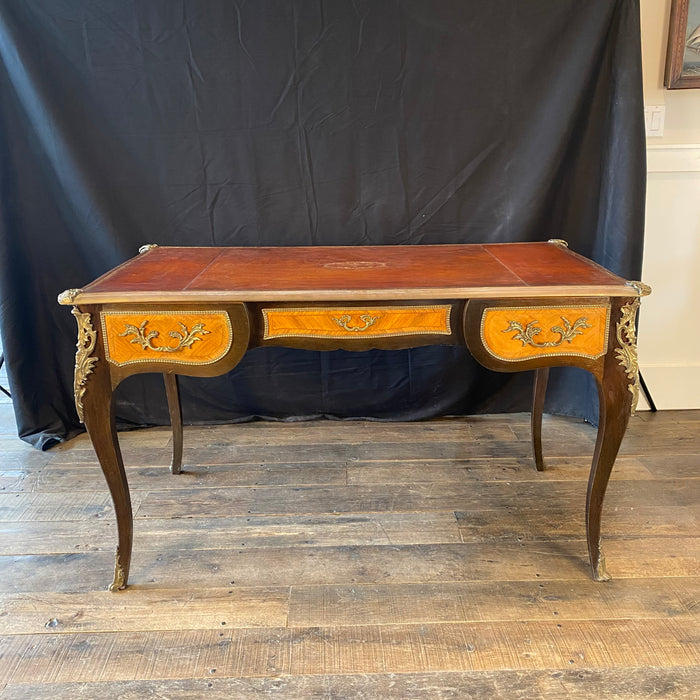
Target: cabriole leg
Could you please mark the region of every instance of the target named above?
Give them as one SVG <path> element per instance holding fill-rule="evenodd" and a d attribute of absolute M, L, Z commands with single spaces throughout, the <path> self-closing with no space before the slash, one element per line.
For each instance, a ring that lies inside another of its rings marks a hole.
<path fill-rule="evenodd" d="M 178 381 L 177 375 L 165 373 L 164 377 L 168 407 L 172 429 L 173 441 L 173 451 L 170 469 L 172 474 L 177 474 L 181 473 L 182 466 L 183 446 L 183 431 L 181 405 Z"/>
<path fill-rule="evenodd" d="M 78 338 L 74 386 L 76 407 L 79 417 L 85 424 L 107 483 L 114 504 L 118 531 L 118 546 L 116 551 L 114 580 L 108 589 L 115 591 L 125 588 L 127 584 L 132 549 L 133 529 L 132 511 L 129 491 L 121 453 L 118 442 L 114 414 L 112 389 L 109 368 L 105 360 L 101 342 L 92 326 L 91 315 L 74 308 L 73 312 L 78 322 Z"/>
<path fill-rule="evenodd" d="M 531 415 L 531 425 L 532 443 L 535 466 L 538 471 L 543 471 L 545 467 L 543 459 L 542 444 L 542 423 L 544 403 L 549 374 L 549 367 L 535 370 L 534 382 L 533 401 Z"/>
<path fill-rule="evenodd" d="M 85 397 L 85 423 L 111 494 L 115 509 L 118 532 L 118 544 L 116 555 L 114 579 L 108 590 L 117 591 L 126 587 L 128 578 L 131 557 L 133 533 L 132 511 L 129 491 L 121 453 L 118 442 L 114 417 L 113 400 L 109 383 L 101 381 L 96 375 L 90 382 Z"/>
<path fill-rule="evenodd" d="M 598 380 L 600 413 L 598 432 L 588 486 L 586 508 L 587 543 L 593 578 L 598 581 L 604 581 L 610 578 L 605 569 L 605 562 L 600 540 L 602 505 L 610 475 L 631 414 L 635 410 L 638 396 L 638 370 L 635 329 L 634 324 L 639 301 L 635 300 L 620 307 L 616 303 L 612 310 L 612 319 L 619 318 L 616 328 L 617 343 L 613 343 L 614 351 L 609 352 L 605 358 L 602 375 Z"/>

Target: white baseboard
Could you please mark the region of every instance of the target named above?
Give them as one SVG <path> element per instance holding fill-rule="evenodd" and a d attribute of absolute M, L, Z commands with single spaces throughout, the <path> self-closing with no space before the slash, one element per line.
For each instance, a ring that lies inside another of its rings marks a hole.
<path fill-rule="evenodd" d="M 700 144 L 674 144 L 672 145 L 647 145 L 647 169 L 648 173 L 687 172 L 700 172 Z"/>
<path fill-rule="evenodd" d="M 658 365 L 641 365 L 641 372 L 654 402 L 659 410 L 692 409 L 700 409 L 700 365 L 681 366 L 677 365 Z M 647 410 L 648 406 L 641 392 L 638 410 Z"/>

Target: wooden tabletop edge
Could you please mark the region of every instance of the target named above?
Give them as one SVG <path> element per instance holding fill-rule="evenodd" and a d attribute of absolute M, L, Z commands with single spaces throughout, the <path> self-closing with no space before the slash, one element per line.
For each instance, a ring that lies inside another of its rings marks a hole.
<path fill-rule="evenodd" d="M 326 301 L 389 301 L 405 299 L 448 300 L 469 299 L 509 298 L 583 297 L 635 297 L 644 295 L 637 287 L 629 284 L 591 286 L 573 285 L 526 287 L 475 287 L 364 289 L 333 289 L 235 290 L 151 291 L 92 292 L 79 290 L 68 290 L 59 296 L 59 303 L 65 305 L 83 305 L 121 303 L 163 303 L 264 302 L 303 301 L 309 302 Z"/>

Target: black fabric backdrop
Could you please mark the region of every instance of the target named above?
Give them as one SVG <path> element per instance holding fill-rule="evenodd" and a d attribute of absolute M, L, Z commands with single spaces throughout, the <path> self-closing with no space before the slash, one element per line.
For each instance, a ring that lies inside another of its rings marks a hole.
<path fill-rule="evenodd" d="M 45 449 L 79 427 L 73 403 L 72 374 L 76 330 L 68 308 L 57 306 L 56 295 L 65 288 L 78 287 L 136 253 L 140 244 L 217 245 L 415 244 L 566 239 L 572 248 L 628 278 L 638 278 L 641 265 L 645 165 L 640 61 L 638 0 L 457 0 L 453 1 L 327 0 L 190 0 L 0 0 L 0 174 L 1 328 L 20 436 Z M 405 351 L 319 353 L 272 348 L 251 351 L 228 377 L 181 380 L 186 422 L 230 421 L 257 416 L 284 418 L 322 415 L 398 419 L 528 408 L 531 376 L 493 374 L 477 366 L 463 348 L 437 347 Z M 161 376 L 143 375 L 129 379 L 118 389 L 117 416 L 124 425 L 168 422 Z M 578 370 L 555 370 L 546 410 L 596 419 L 597 400 L 592 379 Z"/>

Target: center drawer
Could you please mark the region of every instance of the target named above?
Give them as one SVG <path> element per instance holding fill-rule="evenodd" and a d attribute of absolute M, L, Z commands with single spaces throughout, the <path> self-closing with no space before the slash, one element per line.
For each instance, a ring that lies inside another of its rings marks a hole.
<path fill-rule="evenodd" d="M 450 305 L 428 305 L 424 306 L 336 306 L 289 308 L 263 308 L 264 335 L 262 339 L 289 338 L 379 338 L 397 336 L 424 335 L 450 335 Z"/>

